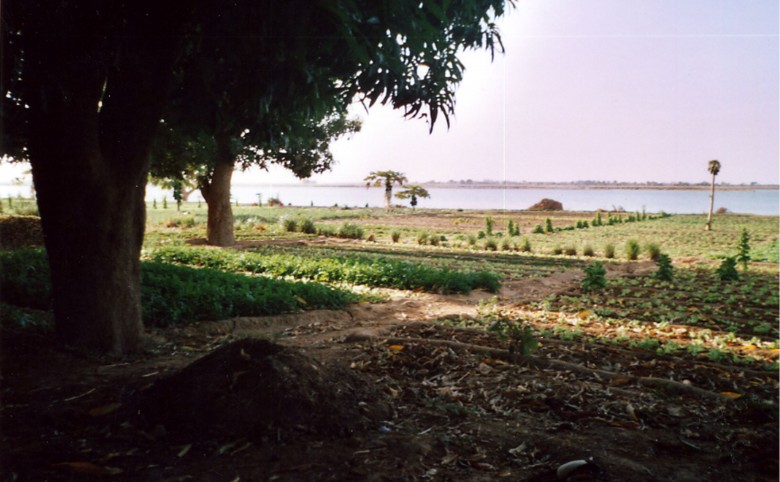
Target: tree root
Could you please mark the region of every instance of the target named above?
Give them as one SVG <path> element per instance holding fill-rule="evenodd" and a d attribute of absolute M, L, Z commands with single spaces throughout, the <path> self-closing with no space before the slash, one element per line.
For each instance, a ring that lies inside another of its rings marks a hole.
<path fill-rule="evenodd" d="M 541 370 L 548 370 L 568 371 L 584 375 L 602 381 L 608 381 L 617 379 L 624 380 L 628 383 L 636 383 L 647 388 L 660 389 L 668 393 L 681 396 L 685 395 L 722 401 L 732 400 L 725 395 L 715 392 L 672 380 L 653 377 L 641 377 L 604 370 L 585 367 L 579 364 L 529 355 L 522 356 L 511 353 L 507 350 L 447 340 L 419 338 L 391 337 L 370 336 L 360 333 L 354 333 L 344 341 L 349 342 L 378 341 L 389 344 L 401 344 L 416 343 L 447 347 L 458 352 L 476 353 L 520 365 L 526 365 Z"/>

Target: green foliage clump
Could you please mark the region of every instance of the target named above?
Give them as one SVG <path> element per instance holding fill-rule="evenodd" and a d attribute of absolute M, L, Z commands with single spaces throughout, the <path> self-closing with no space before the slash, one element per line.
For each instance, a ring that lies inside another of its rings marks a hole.
<path fill-rule="evenodd" d="M 495 223 L 495 222 L 492 217 L 487 217 L 485 220 L 485 233 L 488 237 L 493 235 L 493 231 Z"/>
<path fill-rule="evenodd" d="M 207 250 L 189 247 L 169 247 L 150 253 L 150 260 L 206 267 L 235 272 L 245 272 L 326 282 L 343 282 L 360 285 L 411 290 L 418 289 L 431 292 L 454 293 L 466 293 L 473 289 L 481 288 L 494 292 L 499 289 L 499 280 L 495 274 L 483 271 L 458 271 L 383 258 L 347 256 L 324 257 L 310 257 L 288 254 L 242 253 Z"/>
<path fill-rule="evenodd" d="M 532 352 L 538 349 L 539 343 L 532 326 L 520 320 L 503 316 L 495 317 L 489 329 L 498 335 L 501 340 L 508 341 L 508 350 L 511 357 L 526 357 Z"/>
<path fill-rule="evenodd" d="M 417 241 L 418 245 L 425 245 L 428 243 L 429 237 L 429 233 L 425 231 L 418 233 L 417 237 Z"/>
<path fill-rule="evenodd" d="M 214 269 L 199 269 L 156 262 L 142 262 L 141 302 L 143 322 L 148 326 L 166 326 L 203 320 L 212 320 L 240 316 L 269 315 L 310 309 L 338 309 L 354 299 L 354 295 L 346 291 L 315 283 L 292 282 L 219 271 Z M 51 308 L 51 289 L 48 265 L 44 251 L 29 249 L 0 253 L 0 280 L 4 301 L 17 306 L 47 310 Z"/>
<path fill-rule="evenodd" d="M 563 248 L 562 248 L 559 246 L 554 246 L 551 252 L 554 255 L 562 255 L 563 253 Z"/>
<path fill-rule="evenodd" d="M 613 244 L 609 243 L 605 245 L 604 250 L 604 257 L 609 259 L 613 259 L 615 256 L 615 247 Z"/>
<path fill-rule="evenodd" d="M 593 247 L 589 244 L 586 244 L 583 248 L 583 256 L 589 257 L 593 257 L 595 254 Z"/>
<path fill-rule="evenodd" d="M 737 262 L 736 257 L 725 257 L 720 266 L 716 269 L 716 273 L 718 277 L 721 281 L 735 281 L 739 279 L 739 275 L 737 269 L 736 270 Z"/>
<path fill-rule="evenodd" d="M 287 232 L 295 232 L 297 229 L 297 224 L 296 219 L 283 217 L 281 220 L 281 224 L 284 231 Z"/>
<path fill-rule="evenodd" d="M 485 240 L 484 249 L 490 251 L 495 251 L 499 248 L 495 239 L 491 237 L 492 238 L 488 238 Z"/>
<path fill-rule="evenodd" d="M 512 246 L 510 241 L 509 238 L 503 238 L 501 242 L 501 246 L 500 246 L 502 251 L 508 251 L 512 250 Z"/>
<path fill-rule="evenodd" d="M 315 224 L 311 218 L 305 218 L 299 223 L 298 228 L 301 233 L 308 234 L 315 234 L 317 231 Z"/>
<path fill-rule="evenodd" d="M 654 274 L 655 278 L 662 281 L 672 281 L 673 277 L 673 269 L 671 259 L 667 254 L 660 253 L 655 259 L 657 264 L 657 270 Z"/>
<path fill-rule="evenodd" d="M 533 228 L 532 233 L 535 234 L 544 234 L 544 228 L 540 225 L 538 224 Z"/>
<path fill-rule="evenodd" d="M 339 229 L 337 236 L 341 238 L 352 239 L 362 239 L 364 235 L 363 229 L 358 225 L 351 223 L 343 223 Z"/>
<path fill-rule="evenodd" d="M 509 220 L 507 226 L 507 232 L 509 236 L 515 237 L 520 235 L 520 227 L 519 223 L 515 223 L 513 220 Z"/>
<path fill-rule="evenodd" d="M 657 244 L 653 243 L 648 243 L 646 246 L 646 251 L 649 258 L 650 259 L 654 261 L 657 261 L 659 256 L 661 255 L 661 251 L 660 248 Z"/>
<path fill-rule="evenodd" d="M 525 252 L 527 253 L 532 251 L 532 248 L 529 240 L 527 237 L 523 237 L 519 248 L 521 252 Z"/>
<path fill-rule="evenodd" d="M 738 251 L 736 257 L 736 261 L 741 265 L 743 272 L 747 272 L 748 264 L 751 260 L 750 251 L 750 247 L 749 243 L 750 239 L 750 236 L 747 229 L 743 228 L 740 237 L 740 241 L 738 247 Z"/>
<path fill-rule="evenodd" d="M 552 233 L 554 230 L 551 219 L 550 218 L 546 218 L 545 223 L 545 232 L 550 233 Z"/>
<path fill-rule="evenodd" d="M 625 252 L 628 260 L 637 260 L 640 252 L 640 245 L 636 240 L 630 239 L 626 243 Z"/>
<path fill-rule="evenodd" d="M 585 276 L 581 283 L 581 288 L 586 292 L 590 292 L 597 289 L 603 289 L 606 285 L 606 271 L 602 262 L 596 262 L 589 265 L 584 268 Z"/>
<path fill-rule="evenodd" d="M 401 234 L 400 231 L 396 230 L 395 230 L 391 232 L 390 236 L 393 243 L 397 243 L 399 242 L 401 238 Z"/>

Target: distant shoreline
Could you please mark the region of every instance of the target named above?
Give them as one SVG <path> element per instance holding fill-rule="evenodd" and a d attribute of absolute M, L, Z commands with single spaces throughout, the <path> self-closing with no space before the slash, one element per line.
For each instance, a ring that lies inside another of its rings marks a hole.
<path fill-rule="evenodd" d="M 537 189 L 560 190 L 663 190 L 686 191 L 706 191 L 710 190 L 710 185 L 651 184 L 633 184 L 627 183 L 619 184 L 560 183 L 494 183 L 484 182 L 462 183 L 432 182 L 410 182 L 409 184 L 415 184 L 427 188 L 456 189 Z M 305 187 L 346 188 L 365 187 L 365 183 L 313 183 L 273 183 L 277 187 Z M 744 191 L 767 190 L 780 190 L 780 185 L 726 185 L 716 184 L 716 191 Z M 234 183 L 236 185 L 247 186 L 256 184 Z"/>

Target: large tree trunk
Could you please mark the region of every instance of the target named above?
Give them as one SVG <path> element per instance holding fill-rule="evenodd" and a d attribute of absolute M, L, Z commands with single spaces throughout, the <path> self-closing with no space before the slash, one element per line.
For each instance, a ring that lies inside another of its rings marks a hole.
<path fill-rule="evenodd" d="M 142 335 L 140 292 L 140 255 L 145 219 L 144 195 L 151 143 L 165 103 L 177 46 L 173 32 L 181 18 L 155 7 L 153 2 L 139 2 L 125 9 L 59 5 L 25 11 L 25 81 L 30 88 L 26 101 L 31 105 L 28 146 L 50 268 L 56 331 L 64 341 L 84 348 L 121 355 L 138 351 Z"/>
<path fill-rule="evenodd" d="M 207 228 L 207 242 L 212 245 L 225 247 L 234 245 L 233 217 L 230 194 L 232 175 L 234 168 L 234 159 L 229 149 L 227 140 L 217 138 L 217 157 L 212 175 L 201 187 L 201 192 L 208 205 Z"/>

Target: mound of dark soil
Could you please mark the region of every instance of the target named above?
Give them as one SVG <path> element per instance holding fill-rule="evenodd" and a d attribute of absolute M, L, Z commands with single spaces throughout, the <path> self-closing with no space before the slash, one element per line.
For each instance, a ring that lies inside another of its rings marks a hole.
<path fill-rule="evenodd" d="M 535 211 L 563 211 L 563 206 L 561 202 L 545 198 L 539 202 L 531 206 L 528 210 Z"/>
<path fill-rule="evenodd" d="M 0 216 L 0 249 L 14 249 L 31 246 L 39 246 L 43 245 L 43 237 L 40 218 L 33 216 Z"/>
<path fill-rule="evenodd" d="M 140 394 L 140 399 L 133 409 L 149 426 L 173 435 L 212 434 L 243 437 L 258 441 L 267 436 L 276 439 L 298 433 L 345 436 L 359 429 L 377 425 L 378 421 L 389 417 L 389 406 L 386 396 L 374 388 L 366 378 L 345 367 L 326 366 L 297 350 L 259 339 L 244 339 L 227 345 L 200 359 L 168 377 L 161 379 Z"/>

